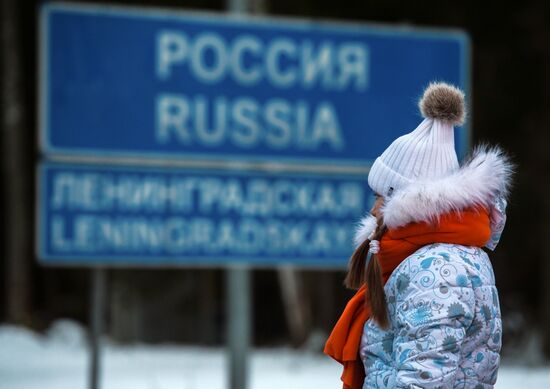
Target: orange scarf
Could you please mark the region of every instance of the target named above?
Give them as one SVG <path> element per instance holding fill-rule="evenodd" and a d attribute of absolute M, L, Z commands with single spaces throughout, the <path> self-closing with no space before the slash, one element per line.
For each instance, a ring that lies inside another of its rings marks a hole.
<path fill-rule="evenodd" d="M 443 215 L 437 224 L 419 223 L 411 223 L 403 227 L 393 230 L 388 230 L 381 239 L 378 257 L 382 269 L 384 284 L 395 268 L 406 258 L 420 248 L 430 243 L 452 243 L 461 245 L 483 247 L 490 238 L 490 225 L 488 212 L 481 207 Z M 343 365 L 344 369 L 341 378 L 343 382 L 343 389 L 362 389 L 365 373 L 359 354 L 359 348 L 364 325 L 370 315 L 370 311 L 365 302 L 366 285 L 363 285 L 347 304 L 326 343 L 324 353 L 330 356 Z"/>

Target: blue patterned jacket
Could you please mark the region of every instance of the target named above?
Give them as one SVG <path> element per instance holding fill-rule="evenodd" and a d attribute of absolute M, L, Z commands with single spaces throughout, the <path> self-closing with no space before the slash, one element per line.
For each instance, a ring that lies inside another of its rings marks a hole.
<path fill-rule="evenodd" d="M 363 388 L 492 388 L 496 381 L 502 332 L 499 304 L 493 271 L 487 255 L 482 249 L 451 244 L 433 244 L 420 249 L 401 263 L 392 274 L 385 287 L 391 323 L 388 331 L 383 331 L 371 320 L 366 322 L 361 343 L 360 354 L 366 369 L 366 376 Z"/>

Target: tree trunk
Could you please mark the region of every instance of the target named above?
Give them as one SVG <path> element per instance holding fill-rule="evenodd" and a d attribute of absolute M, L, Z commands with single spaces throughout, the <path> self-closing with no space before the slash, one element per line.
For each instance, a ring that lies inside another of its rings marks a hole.
<path fill-rule="evenodd" d="M 30 262 L 32 255 L 33 242 L 31 236 L 30 210 L 33 204 L 29 197 L 27 174 L 29 170 L 26 165 L 24 142 L 29 133 L 25 119 L 26 111 L 24 104 L 24 83 L 22 71 L 23 64 L 20 34 L 18 0 L 2 0 L 2 56 L 3 61 L 2 76 L 2 139 L 3 177 L 5 228 L 5 243 L 3 255 L 5 259 L 6 269 L 5 273 L 7 320 L 13 323 L 24 324 L 30 320 L 30 300 L 31 292 L 30 273 Z"/>
<path fill-rule="evenodd" d="M 538 150 L 541 155 L 539 160 L 543 165 L 543 169 L 541 169 L 543 175 L 540 179 L 542 206 L 542 237 L 546 236 L 550 231 L 550 158 L 547 148 L 550 140 L 548 130 L 550 123 L 550 117 L 547 109 L 542 121 L 546 124 L 546 131 L 540 131 L 540 144 L 544 146 Z M 550 282 L 547 281 L 550 279 L 550 250 L 547 243 L 544 238 L 541 242 L 540 252 L 542 256 L 542 298 L 541 297 L 542 309 L 543 353 L 547 360 L 550 360 Z M 549 85 L 550 81 L 550 72 L 547 67 L 550 63 L 550 55 L 544 56 L 546 65 L 544 68 L 546 70 L 545 85 Z M 545 107 L 550 103 L 550 94 L 547 88 L 545 88 Z"/>
<path fill-rule="evenodd" d="M 292 344 L 296 347 L 301 346 L 306 339 L 310 329 L 310 323 L 311 309 L 310 302 L 306 295 L 301 277 L 295 267 L 286 265 L 278 267 L 277 272 L 281 289 L 281 293 L 286 315 L 287 323 L 290 333 Z"/>

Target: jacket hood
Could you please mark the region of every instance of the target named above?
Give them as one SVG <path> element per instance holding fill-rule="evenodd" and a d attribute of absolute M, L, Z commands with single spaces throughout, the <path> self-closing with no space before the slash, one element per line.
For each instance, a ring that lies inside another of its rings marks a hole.
<path fill-rule="evenodd" d="M 387 199 L 381 210 L 386 226 L 391 229 L 401 227 L 412 222 L 436 222 L 441 215 L 454 211 L 458 211 L 475 206 L 491 207 L 496 197 L 500 196 L 507 198 L 511 184 L 511 178 L 514 167 L 508 156 L 498 147 L 489 147 L 484 144 L 475 148 L 470 157 L 455 171 L 448 175 L 436 179 L 416 181 L 394 192 L 391 197 Z M 363 242 L 372 232 L 377 225 L 374 219 L 369 213 L 360 221 L 356 231 L 355 241 L 357 245 Z"/>

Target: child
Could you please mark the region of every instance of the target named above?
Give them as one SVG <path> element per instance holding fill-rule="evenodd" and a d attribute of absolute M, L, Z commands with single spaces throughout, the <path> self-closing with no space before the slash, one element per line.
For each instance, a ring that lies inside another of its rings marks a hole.
<path fill-rule="evenodd" d="M 502 329 L 498 295 L 491 263 L 481 247 L 495 248 L 504 226 L 506 201 L 513 166 L 499 148 L 477 147 L 467 162 L 459 166 L 454 147 L 454 125 L 462 124 L 465 116 L 464 95 L 459 89 L 444 83 L 432 83 L 426 90 L 419 104 L 424 119 L 415 130 L 395 140 L 374 163 L 368 175 L 368 184 L 377 197 L 373 209 L 362 221 L 356 235 L 356 249 L 350 260 L 345 286 L 359 290 L 346 307 L 327 342 L 324 352 L 344 365 L 343 381 L 345 389 L 379 388 L 492 388 L 496 381 L 500 355 Z"/>

